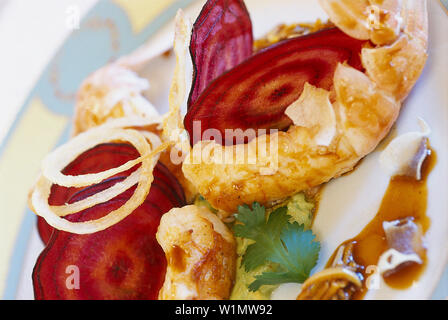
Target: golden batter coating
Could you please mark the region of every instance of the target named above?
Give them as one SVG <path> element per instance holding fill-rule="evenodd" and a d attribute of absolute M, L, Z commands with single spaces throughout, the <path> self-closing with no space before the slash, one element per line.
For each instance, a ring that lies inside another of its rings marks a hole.
<path fill-rule="evenodd" d="M 157 233 L 157 240 L 165 252 L 167 259 L 167 271 L 164 284 L 159 293 L 159 299 L 164 300 L 214 300 L 229 299 L 230 293 L 235 276 L 236 260 L 236 245 L 233 235 L 219 218 L 204 207 L 192 206 L 187 206 L 183 208 L 173 209 L 163 216 Z"/>

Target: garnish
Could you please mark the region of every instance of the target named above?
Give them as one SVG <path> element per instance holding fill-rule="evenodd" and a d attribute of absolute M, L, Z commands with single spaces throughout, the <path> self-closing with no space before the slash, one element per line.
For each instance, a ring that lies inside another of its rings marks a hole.
<path fill-rule="evenodd" d="M 157 299 L 159 290 L 163 283 L 166 266 L 166 261 L 163 251 L 157 242 L 155 236 L 160 219 L 163 213 L 151 200 L 146 199 L 132 214 L 117 224 L 102 231 L 90 234 L 82 235 L 70 233 L 55 229 L 47 246 L 38 258 L 33 273 L 33 280 L 35 300 L 83 300 L 87 299 L 104 300 Z M 123 205 L 133 194 L 135 187 L 112 200 L 67 217 L 71 222 L 79 222 L 87 220 L 94 220 L 107 215 L 112 211 Z M 124 176 L 107 180 L 95 186 L 97 192 L 107 188 L 119 180 L 125 179 Z M 85 189 L 73 196 L 72 201 L 78 201 L 90 195 L 91 190 Z M 169 204 L 168 199 L 159 199 L 159 201 Z M 152 186 L 150 195 L 155 192 Z"/>
<path fill-rule="evenodd" d="M 48 224 L 57 229 L 78 234 L 89 234 L 104 230 L 123 220 L 128 216 L 144 202 L 151 188 L 151 184 L 154 180 L 153 171 L 162 152 L 169 147 L 168 142 L 160 145 L 161 141 L 157 136 L 145 134 L 135 130 L 126 128 L 138 127 L 160 123 L 159 118 L 156 122 L 150 119 L 140 119 L 136 120 L 123 118 L 116 120 L 82 133 L 54 151 L 44 159 L 42 166 L 42 173 L 32 192 L 30 201 L 32 209 L 38 215 L 45 219 Z M 140 156 L 117 167 L 95 173 L 82 173 L 78 175 L 67 175 L 62 172 L 70 163 L 92 148 L 110 141 L 120 141 L 127 142 L 134 146 Z M 74 203 L 54 206 L 50 206 L 49 202 L 52 186 L 57 185 L 69 188 L 78 188 L 91 186 L 131 169 L 137 165 L 141 166 L 119 183 L 113 185 L 109 188 Z M 136 185 L 135 191 L 128 201 L 106 216 L 94 221 L 72 222 L 63 218 L 70 215 L 109 201 L 118 196 Z M 155 141 L 148 141 L 149 137 Z"/>
<path fill-rule="evenodd" d="M 41 219 L 39 231 L 47 247 L 38 259 L 33 274 L 35 299 L 83 300 L 88 299 L 100 300 L 109 299 L 157 299 L 159 291 L 165 279 L 166 265 L 165 254 L 155 238 L 161 216 L 175 207 L 182 207 L 186 205 L 183 189 L 175 177 L 160 161 L 154 168 L 153 177 L 149 194 L 145 198 L 143 202 L 124 219 L 105 230 L 89 234 L 76 234 L 54 229 Z M 63 173 L 67 175 L 76 174 L 86 174 L 119 166 L 139 157 L 138 150 L 131 145 L 125 144 L 102 144 L 83 153 L 67 166 Z M 98 194 L 124 181 L 139 168 L 136 167 L 99 183 L 82 189 L 66 188 L 56 185 L 52 185 L 50 198 L 53 204 L 62 203 L 74 204 Z M 132 197 L 137 187 L 133 186 L 113 199 L 76 213 L 69 215 L 64 218 L 72 223 L 81 223 L 85 221 L 97 221 L 123 205 Z M 74 265 L 78 268 L 67 268 Z"/>
<path fill-rule="evenodd" d="M 303 283 L 309 276 L 311 271 L 315 266 L 318 259 L 320 248 L 320 243 L 315 241 L 315 235 L 310 231 L 305 231 L 304 226 L 300 225 L 296 222 L 290 223 L 291 216 L 287 215 L 287 207 L 282 207 L 275 210 L 266 218 L 266 209 L 258 203 L 254 203 L 251 208 L 247 205 L 239 207 L 238 212 L 235 216 L 238 223 L 234 227 L 235 236 L 253 240 L 254 242 L 248 246 L 242 260 L 242 265 L 247 272 L 251 271 L 268 262 L 274 263 L 278 265 L 277 270 L 273 272 L 265 272 L 255 277 L 255 281 L 249 285 L 249 291 L 255 291 L 264 285 L 273 285 L 285 283 Z"/>

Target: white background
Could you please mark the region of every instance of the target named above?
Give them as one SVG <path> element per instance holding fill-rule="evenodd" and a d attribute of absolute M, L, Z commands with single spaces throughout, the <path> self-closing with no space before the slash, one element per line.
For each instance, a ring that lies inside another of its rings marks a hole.
<path fill-rule="evenodd" d="M 0 92 L 0 146 L 3 142 L 6 134 L 29 93 L 36 83 L 47 64 L 70 32 L 66 25 L 67 9 L 74 5 L 78 7 L 82 16 L 98 0 L 0 0 Z"/>

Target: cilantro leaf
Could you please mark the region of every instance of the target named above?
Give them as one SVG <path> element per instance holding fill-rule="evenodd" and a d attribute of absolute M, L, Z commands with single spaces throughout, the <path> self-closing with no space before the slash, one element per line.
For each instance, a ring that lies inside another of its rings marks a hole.
<path fill-rule="evenodd" d="M 236 236 L 253 240 L 255 242 L 248 246 L 242 260 L 242 264 L 247 272 L 251 271 L 268 262 L 279 264 L 276 272 L 266 272 L 256 276 L 256 280 L 248 287 L 252 291 L 256 291 L 263 285 L 272 285 L 292 282 L 303 283 L 309 276 L 311 271 L 317 263 L 320 249 L 320 243 L 314 241 L 315 237 L 311 231 L 305 231 L 303 225 L 289 222 L 291 218 L 287 213 L 287 207 L 282 207 L 277 209 L 271 213 L 266 220 L 266 209 L 258 203 L 254 203 L 251 210 L 248 206 L 240 206 L 236 218 L 239 223 L 234 226 L 234 231 Z"/>
<path fill-rule="evenodd" d="M 266 216 L 266 212 L 265 207 L 261 206 L 260 204 L 255 202 L 250 210 L 248 205 L 239 206 L 238 211 L 239 213 L 235 215 L 235 218 L 243 224 L 234 225 L 234 231 L 236 236 L 249 239 L 255 240 L 258 234 L 262 231 L 262 227 L 265 222 Z"/>
<path fill-rule="evenodd" d="M 311 230 L 305 231 L 303 225 L 299 225 L 298 223 L 289 224 L 282 234 L 282 239 L 284 246 L 288 249 L 288 253 L 291 261 L 300 261 L 300 268 L 307 279 L 310 273 L 317 263 L 319 257 L 320 247 L 320 243 L 315 241 L 315 236 Z"/>

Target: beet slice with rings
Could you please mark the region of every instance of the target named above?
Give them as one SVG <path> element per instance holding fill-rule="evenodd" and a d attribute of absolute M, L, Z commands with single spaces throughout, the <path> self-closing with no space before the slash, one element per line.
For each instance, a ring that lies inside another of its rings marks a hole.
<path fill-rule="evenodd" d="M 190 48 L 194 68 L 193 85 L 190 93 L 188 106 L 192 106 L 206 87 L 215 79 L 226 71 L 236 66 L 248 58 L 253 55 L 253 35 L 251 18 L 243 0 L 208 0 L 202 10 L 193 27 Z"/>
<path fill-rule="evenodd" d="M 103 231 L 88 235 L 79 235 L 55 230 L 46 248 L 41 254 L 38 259 L 33 272 L 33 281 L 35 298 L 39 300 L 106 300 L 157 299 L 159 290 L 163 284 L 166 270 L 166 261 L 165 256 L 155 237 L 161 216 L 161 211 L 149 202 L 144 202 L 139 208 L 121 222 Z M 123 205 L 132 194 L 126 191 L 126 195 L 122 195 L 104 204 L 99 205 L 68 217 L 72 221 L 82 221 L 101 217 Z"/>
<path fill-rule="evenodd" d="M 292 122 L 284 113 L 287 107 L 299 98 L 306 82 L 323 89 L 331 90 L 333 85 L 333 76 L 338 63 L 346 63 L 359 70 L 363 70 L 360 54 L 362 47 L 367 43 L 350 37 L 336 28 L 331 28 L 316 33 L 283 41 L 256 54 L 242 63 L 213 81 L 201 95 L 197 101 L 189 110 L 185 118 L 185 127 L 189 132 L 192 145 L 202 139 L 204 132 L 208 129 L 218 130 L 224 140 L 216 142 L 228 145 L 242 142 L 241 139 L 236 140 L 233 136 L 225 137 L 225 129 L 276 129 L 283 130 L 288 128 Z M 193 130 L 195 121 L 200 123 L 200 129 Z"/>
<path fill-rule="evenodd" d="M 186 204 L 181 202 L 174 191 L 170 192 L 168 183 L 157 177 L 166 175 L 157 172 L 149 194 L 144 203 L 129 216 L 119 223 L 103 231 L 88 235 L 77 235 L 58 230 L 54 230 L 46 249 L 41 254 L 36 264 L 33 274 L 35 299 L 156 299 L 163 283 L 166 266 L 165 255 L 156 240 L 155 235 L 162 215 L 178 204 L 181 206 Z M 108 202 L 65 217 L 71 221 L 83 221 L 100 218 L 121 206 L 132 196 L 135 186 L 114 199 Z M 74 194 L 68 202 L 71 203 L 79 201 L 110 187 L 127 177 L 123 176 L 111 178 L 101 183 L 84 189 Z M 155 172 L 164 165 L 157 164 Z"/>
<path fill-rule="evenodd" d="M 62 172 L 67 175 L 78 175 L 83 174 L 96 173 L 116 167 L 136 158 L 140 155 L 135 148 L 129 144 L 109 143 L 105 144 L 101 144 L 85 152 L 66 167 Z M 53 185 L 49 199 L 49 204 L 56 206 L 63 205 L 68 202 L 73 195 L 85 188 L 69 188 Z M 43 218 L 38 217 L 38 232 L 44 244 L 47 244 L 54 228 L 47 224 Z M 126 175 L 136 169 L 136 167 L 124 173 L 120 175 Z"/>
<path fill-rule="evenodd" d="M 87 235 L 79 235 L 53 229 L 43 219 L 38 222 L 41 237 L 48 240 L 47 246 L 38 259 L 33 272 L 33 284 L 36 299 L 77 299 L 103 300 L 108 299 L 157 299 L 159 291 L 163 283 L 166 270 L 166 262 L 165 255 L 155 237 L 162 215 L 174 207 L 186 205 L 182 198 L 183 190 L 177 180 L 163 164 L 158 163 L 154 170 L 154 180 L 147 198 L 133 213 L 119 223 L 103 231 Z M 91 173 L 113 168 L 138 157 L 138 153 L 132 146 L 123 144 L 110 144 L 96 146 L 79 157 L 63 171 L 67 174 Z M 65 190 L 61 187 L 55 185 L 51 192 L 59 193 L 52 196 L 62 203 L 74 203 L 111 187 L 126 178 L 136 167 L 118 176 L 112 177 L 98 184 L 78 190 Z M 123 205 L 132 195 L 136 188 L 134 186 L 112 200 L 66 217 L 67 220 L 80 222 L 100 218 Z M 88 168 L 84 168 L 82 161 L 86 161 Z"/>
<path fill-rule="evenodd" d="M 182 202 L 181 198 L 174 192 L 174 190 L 162 180 L 156 178 L 151 186 L 151 188 L 157 188 L 162 194 L 160 198 L 155 195 L 147 198 L 149 199 L 146 199 L 153 203 L 157 204 L 159 199 L 164 198 L 165 198 L 169 201 L 171 205 L 174 205 L 174 207 L 181 207 L 186 204 L 184 203 L 186 202 Z M 156 201 L 152 201 L 152 198 L 156 199 L 154 200 Z"/>
<path fill-rule="evenodd" d="M 63 174 L 73 175 L 95 173 L 117 167 L 140 156 L 137 151 L 133 146 L 126 144 L 101 144 L 87 151 L 75 160 L 63 170 Z M 159 162 L 154 169 L 155 184 L 159 185 L 150 196 L 154 201 L 159 201 L 158 197 L 163 200 L 158 206 L 166 209 L 172 204 L 176 207 L 183 207 L 186 203 L 183 188 L 174 176 L 163 164 Z M 99 185 L 82 188 L 69 188 L 53 185 L 51 194 L 49 201 L 49 205 L 62 205 L 66 203 L 72 203 L 76 194 L 83 191 L 90 192 L 87 197 L 96 193 Z M 38 232 L 44 244 L 47 244 L 53 231 L 53 227 L 47 224 L 43 218 L 38 217 Z M 118 182 L 125 178 L 115 176 L 106 180 Z M 118 175 L 127 176 L 139 166 Z M 167 204 L 167 196 L 169 199 L 170 204 Z"/>
<path fill-rule="evenodd" d="M 159 162 L 156 167 L 156 170 L 154 170 L 153 174 L 155 178 L 159 179 L 165 183 L 166 185 L 170 187 L 170 191 L 174 191 L 176 195 L 177 200 L 181 203 L 186 203 L 186 197 L 183 188 L 177 179 L 162 162 Z"/>
<path fill-rule="evenodd" d="M 37 230 L 40 237 L 43 243 L 46 245 L 49 241 L 51 237 L 54 230 L 54 228 L 47 223 L 44 218 L 43 218 L 39 216 L 37 218 Z"/>
<path fill-rule="evenodd" d="M 62 172 L 67 175 L 79 175 L 93 173 L 98 173 L 121 165 L 129 161 L 137 158 L 139 154 L 135 148 L 128 144 L 116 144 L 111 143 L 107 144 L 101 144 L 85 152 L 66 167 Z M 53 184 L 49 201 L 49 205 L 63 205 L 77 192 L 84 188 L 68 188 L 54 185 Z M 133 168 L 124 174 L 120 173 L 119 175 L 126 175 L 137 168 Z"/>

